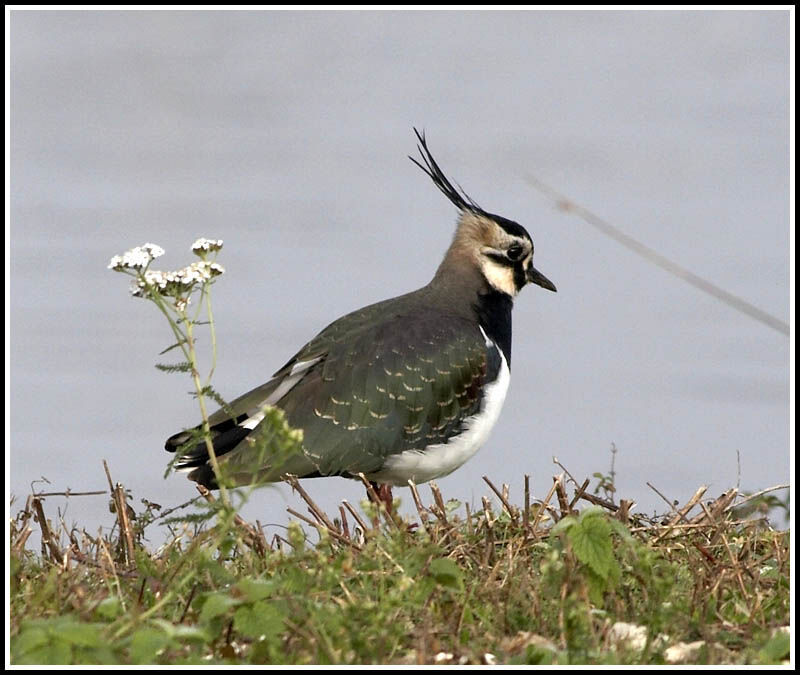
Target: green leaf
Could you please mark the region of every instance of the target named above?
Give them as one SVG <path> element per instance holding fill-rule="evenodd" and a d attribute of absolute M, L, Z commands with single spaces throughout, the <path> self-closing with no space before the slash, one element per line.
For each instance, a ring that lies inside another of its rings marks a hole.
<path fill-rule="evenodd" d="M 592 505 L 587 507 L 581 511 L 579 519 L 583 521 L 587 519 L 598 518 L 607 519 L 607 515 L 605 510 L 597 505 Z"/>
<path fill-rule="evenodd" d="M 203 627 L 192 625 L 177 624 L 172 626 L 173 629 L 171 635 L 175 638 L 183 640 L 189 640 L 199 642 L 208 642 L 210 641 L 208 633 Z"/>
<path fill-rule="evenodd" d="M 607 578 L 608 586 L 612 588 L 617 586 L 621 580 L 622 572 L 621 568 L 619 564 L 616 559 L 612 557 L 610 563 L 609 569 L 609 573 Z"/>
<path fill-rule="evenodd" d="M 24 629 L 19 637 L 11 640 L 12 654 L 11 662 L 16 665 L 27 665 L 34 664 L 39 665 L 72 664 L 72 649 L 68 642 L 57 639 L 51 629 L 51 625 L 58 622 L 50 620 L 38 620 L 35 625 Z"/>
<path fill-rule="evenodd" d="M 162 355 L 174 349 L 179 347 L 187 342 L 185 339 L 180 340 L 180 341 L 169 346 L 160 352 L 159 351 L 159 355 Z"/>
<path fill-rule="evenodd" d="M 255 602 L 268 597 L 273 593 L 275 586 L 274 582 L 270 580 L 258 579 L 253 579 L 245 577 L 238 582 L 235 587 L 242 595 L 245 600 L 251 602 Z"/>
<path fill-rule="evenodd" d="M 148 627 L 144 627 L 136 631 L 132 637 L 129 650 L 131 659 L 134 663 L 139 664 L 154 663 L 158 652 L 168 646 L 172 640 L 162 631 Z"/>
<path fill-rule="evenodd" d="M 98 624 L 83 623 L 69 619 L 62 622 L 54 629 L 59 639 L 74 645 L 84 647 L 96 647 L 101 645 L 104 641 L 101 636 Z"/>
<path fill-rule="evenodd" d="M 554 661 L 555 652 L 551 650 L 541 646 L 531 644 L 526 647 L 523 663 L 529 665 L 552 665 Z"/>
<path fill-rule="evenodd" d="M 790 652 L 790 637 L 788 632 L 778 630 L 760 651 L 759 655 L 764 662 L 771 663 L 778 663 L 789 658 Z"/>
<path fill-rule="evenodd" d="M 567 531 L 577 524 L 577 518 L 573 516 L 568 516 L 563 518 L 556 524 L 551 528 L 550 533 L 551 535 L 558 534 L 562 532 Z"/>
<path fill-rule="evenodd" d="M 619 536 L 627 543 L 634 541 L 633 537 L 629 530 L 623 523 L 618 520 L 614 518 L 609 518 L 607 521 L 610 526 L 615 533 Z"/>
<path fill-rule="evenodd" d="M 11 638 L 12 663 L 27 663 L 35 661 L 20 660 L 27 655 L 35 652 L 40 648 L 48 644 L 49 640 L 48 632 L 42 626 L 36 625 L 37 626 L 24 627 L 19 635 Z"/>
<path fill-rule="evenodd" d="M 108 620 L 113 620 L 121 613 L 122 609 L 121 604 L 118 597 L 114 596 L 109 596 L 99 603 L 95 611 L 102 618 Z"/>
<path fill-rule="evenodd" d="M 613 559 L 612 543 L 610 538 L 611 528 L 605 516 L 599 516 L 592 514 L 586 517 L 582 515 L 577 524 L 568 531 L 567 535 L 577 558 L 605 580 L 608 577 Z"/>
<path fill-rule="evenodd" d="M 462 502 L 454 498 L 452 498 L 447 500 L 445 504 L 445 509 L 448 514 L 453 513 L 460 509 L 462 505 Z"/>
<path fill-rule="evenodd" d="M 191 362 L 181 362 L 173 364 L 155 364 L 156 369 L 160 370 L 160 371 L 169 373 L 176 372 L 191 372 L 192 366 Z"/>
<path fill-rule="evenodd" d="M 227 612 L 230 608 L 239 604 L 239 600 L 224 593 L 212 593 L 205 598 L 200 615 L 200 621 L 204 623 L 209 621 L 214 618 Z"/>
<path fill-rule="evenodd" d="M 603 595 L 606 590 L 607 585 L 604 578 L 595 573 L 590 566 L 585 576 L 587 583 L 589 598 L 592 603 L 599 608 L 603 603 Z"/>
<path fill-rule="evenodd" d="M 278 608 L 266 601 L 260 601 L 248 606 L 244 605 L 239 607 L 234 614 L 234 628 L 244 636 L 253 639 L 258 639 L 263 636 L 270 639 L 278 635 L 283 631 L 285 615 Z"/>
<path fill-rule="evenodd" d="M 209 636 L 205 628 L 194 625 L 173 624 L 173 623 L 164 619 L 153 619 L 151 624 L 161 629 L 165 636 L 171 640 L 175 639 L 192 640 L 204 642 L 209 642 Z"/>
<path fill-rule="evenodd" d="M 36 661 L 28 661 L 28 663 L 38 663 L 47 665 L 54 664 L 64 665 L 72 664 L 72 650 L 68 643 L 57 640 L 52 640 L 37 653 L 40 658 Z"/>
<path fill-rule="evenodd" d="M 440 558 L 432 561 L 429 566 L 429 572 L 439 585 L 459 590 L 463 590 L 463 572 L 455 562 L 448 558 Z"/>

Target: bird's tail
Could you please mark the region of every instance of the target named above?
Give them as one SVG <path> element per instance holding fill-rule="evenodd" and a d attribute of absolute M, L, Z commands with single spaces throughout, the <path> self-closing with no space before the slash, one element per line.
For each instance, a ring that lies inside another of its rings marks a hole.
<path fill-rule="evenodd" d="M 165 443 L 165 449 L 171 453 L 180 453 L 174 464 L 174 468 L 178 471 L 190 471 L 189 478 L 212 490 L 217 488 L 213 470 L 209 462 L 209 454 L 207 444 L 202 436 L 201 425 L 191 429 L 174 434 Z M 249 417 L 245 414 L 238 417 L 226 420 L 211 427 L 211 441 L 214 452 L 217 457 L 224 455 L 234 449 L 253 430 L 239 425 Z"/>

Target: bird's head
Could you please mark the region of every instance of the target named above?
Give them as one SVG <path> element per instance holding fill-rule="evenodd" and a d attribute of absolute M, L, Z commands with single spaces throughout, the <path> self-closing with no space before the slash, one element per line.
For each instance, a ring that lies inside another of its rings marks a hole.
<path fill-rule="evenodd" d="M 428 149 L 424 134 L 414 129 L 419 141 L 418 149 L 424 164 L 413 157 L 409 158 L 430 176 L 435 184 L 460 211 L 458 225 L 452 244 L 437 274 L 455 266 L 471 265 L 478 268 L 489 287 L 513 297 L 529 282 L 551 291 L 556 291 L 556 286 L 533 266 L 534 246 L 531 237 L 524 227 L 506 218 L 486 212 L 463 191 L 454 187 L 441 170 Z"/>

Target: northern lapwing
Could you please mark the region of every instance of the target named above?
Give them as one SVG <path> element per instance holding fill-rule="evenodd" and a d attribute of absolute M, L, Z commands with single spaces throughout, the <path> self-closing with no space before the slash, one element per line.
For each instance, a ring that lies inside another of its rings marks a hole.
<path fill-rule="evenodd" d="M 460 211 L 455 235 L 431 282 L 418 290 L 359 309 L 335 320 L 296 353 L 268 382 L 243 395 L 210 417 L 213 446 L 223 472 L 236 485 L 278 481 L 288 473 L 300 478 L 334 476 L 356 478 L 362 472 L 391 507 L 391 486 L 421 483 L 450 474 L 473 456 L 486 441 L 499 416 L 510 380 L 513 300 L 529 282 L 554 292 L 557 287 L 533 266 L 534 244 L 528 232 L 518 223 L 486 211 L 447 179 L 429 150 L 425 137 L 415 129 L 422 162 L 410 157 Z M 260 428 L 265 404 L 283 409 L 290 426 L 303 430 L 303 451 L 279 466 L 261 465 L 253 468 L 253 443 L 245 440 Z M 190 471 L 189 478 L 211 489 L 218 487 L 204 441 L 186 448 L 191 432 L 179 432 L 165 441 L 167 451 L 182 450 L 175 467 Z"/>

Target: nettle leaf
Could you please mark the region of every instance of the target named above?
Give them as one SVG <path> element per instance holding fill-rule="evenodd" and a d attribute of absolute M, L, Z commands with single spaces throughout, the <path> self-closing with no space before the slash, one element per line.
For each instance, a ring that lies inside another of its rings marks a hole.
<path fill-rule="evenodd" d="M 602 518 L 603 520 L 607 520 L 607 516 L 605 510 L 599 506 L 591 505 L 582 510 L 578 519 L 582 521 L 584 520 L 594 518 Z"/>
<path fill-rule="evenodd" d="M 210 641 L 210 637 L 206 629 L 202 627 L 194 625 L 188 625 L 178 624 L 173 626 L 172 637 L 181 640 L 189 640 L 204 643 Z"/>
<path fill-rule="evenodd" d="M 235 586 L 236 590 L 241 593 L 244 600 L 251 602 L 259 601 L 270 596 L 274 591 L 275 587 L 275 583 L 271 580 L 243 578 Z"/>
<path fill-rule="evenodd" d="M 122 606 L 118 597 L 114 596 L 107 597 L 99 603 L 95 611 L 100 617 L 108 620 L 112 620 L 119 616 L 122 611 Z"/>
<path fill-rule="evenodd" d="M 163 649 L 169 645 L 171 641 L 170 637 L 162 631 L 147 627 L 145 627 L 136 631 L 131 639 L 129 650 L 131 660 L 137 664 L 153 663 L 159 651 Z"/>
<path fill-rule="evenodd" d="M 203 642 L 207 642 L 210 638 L 206 630 L 202 627 L 191 625 L 175 624 L 164 619 L 153 619 L 152 625 L 160 628 L 169 639 L 192 640 Z"/>
<path fill-rule="evenodd" d="M 782 631 L 778 631 L 766 644 L 759 653 L 763 661 L 770 663 L 776 663 L 789 658 L 790 652 L 790 638 L 789 633 Z"/>
<path fill-rule="evenodd" d="M 83 623 L 74 620 L 62 621 L 57 627 L 57 631 L 58 639 L 80 647 L 99 647 L 104 641 L 101 636 L 101 624 Z"/>
<path fill-rule="evenodd" d="M 204 623 L 209 621 L 216 617 L 226 613 L 232 607 L 238 605 L 240 601 L 225 593 L 211 593 L 204 601 L 200 615 L 200 621 Z"/>
<path fill-rule="evenodd" d="M 263 600 L 250 605 L 244 605 L 239 607 L 234 614 L 234 628 L 244 636 L 253 639 L 264 637 L 268 639 L 274 638 L 284 630 L 285 614 L 273 604 Z"/>
<path fill-rule="evenodd" d="M 70 617 L 56 617 L 56 618 L 33 620 L 23 625 L 23 629 L 19 637 L 12 639 L 12 660 L 14 664 L 62 664 L 71 664 L 73 660 L 72 646 L 94 641 L 92 637 L 87 637 L 79 631 L 72 630 L 74 626 L 79 625 Z M 93 624 L 86 624 L 90 627 L 88 632 L 92 633 Z M 62 640 L 62 628 L 65 634 Z"/>
<path fill-rule="evenodd" d="M 36 663 L 37 654 L 49 644 L 50 638 L 47 631 L 39 625 L 29 626 L 24 625 L 23 629 L 19 635 L 11 638 L 12 658 L 12 662 L 17 663 Z"/>
<path fill-rule="evenodd" d="M 560 534 L 562 532 L 570 530 L 574 526 L 576 525 L 578 521 L 576 517 L 572 516 L 566 516 L 560 520 L 551 528 L 550 533 L 552 535 Z"/>
<path fill-rule="evenodd" d="M 633 542 L 633 536 L 628 529 L 623 523 L 616 519 L 610 517 L 607 521 L 612 528 L 614 532 L 618 535 L 627 543 Z"/>
<path fill-rule="evenodd" d="M 27 663 L 39 663 L 49 665 L 65 665 L 72 664 L 72 651 L 71 647 L 68 643 L 57 640 L 53 640 L 38 650 L 38 659 L 27 661 Z M 24 663 L 24 660 L 19 663 Z"/>
<path fill-rule="evenodd" d="M 590 566 L 585 576 L 587 583 L 588 592 L 590 601 L 596 606 L 599 607 L 603 605 L 603 595 L 606 590 L 606 584 L 604 579 L 593 571 L 593 570 Z"/>
<path fill-rule="evenodd" d="M 430 575 L 434 578 L 439 585 L 459 590 L 463 590 L 463 572 L 455 562 L 448 558 L 441 558 L 431 561 L 429 567 Z"/>
<path fill-rule="evenodd" d="M 603 514 L 588 512 L 588 515 L 582 514 L 577 523 L 567 531 L 567 535 L 577 558 L 605 580 L 608 578 L 614 560 L 611 537 L 611 527 Z"/>

